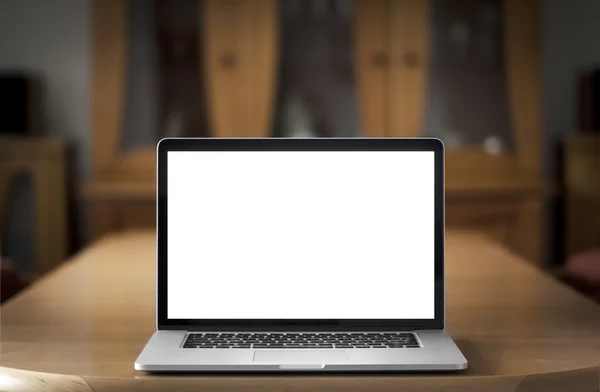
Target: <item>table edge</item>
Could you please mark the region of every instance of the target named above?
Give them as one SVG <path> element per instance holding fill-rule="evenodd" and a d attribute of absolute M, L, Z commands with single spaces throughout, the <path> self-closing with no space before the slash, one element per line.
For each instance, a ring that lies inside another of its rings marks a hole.
<path fill-rule="evenodd" d="M 533 385 L 546 391 L 563 390 L 564 385 L 560 380 L 567 380 L 572 391 L 583 390 L 589 390 L 590 383 L 594 383 L 600 391 L 600 365 L 596 366 L 548 373 L 517 374 L 513 375 L 467 376 L 437 374 L 426 376 L 399 373 L 379 374 L 375 375 L 367 373 L 340 374 L 330 373 L 320 374 L 316 373 L 296 375 L 271 373 L 265 374 L 249 374 L 239 373 L 226 375 L 224 381 L 235 384 L 241 380 L 247 382 L 249 378 L 258 383 L 264 382 L 276 388 L 287 381 L 282 378 L 322 381 L 327 378 L 331 381 L 347 382 L 354 379 L 372 378 L 374 382 L 382 382 L 381 390 L 390 390 L 400 382 L 422 388 L 432 387 L 436 391 L 446 387 L 459 388 L 487 387 L 502 385 L 506 391 L 530 390 L 523 385 Z M 214 373 L 203 375 L 148 375 L 141 372 L 139 377 L 105 377 L 62 374 L 18 369 L 0 365 L 0 385 L 3 391 L 17 391 L 62 390 L 72 392 L 122 391 L 124 387 L 142 391 L 163 391 L 165 386 L 187 388 L 197 387 L 203 381 L 215 388 L 221 375 Z M 358 389 L 368 390 L 373 385 L 355 384 Z M 228 391 L 233 385 L 224 386 Z"/>

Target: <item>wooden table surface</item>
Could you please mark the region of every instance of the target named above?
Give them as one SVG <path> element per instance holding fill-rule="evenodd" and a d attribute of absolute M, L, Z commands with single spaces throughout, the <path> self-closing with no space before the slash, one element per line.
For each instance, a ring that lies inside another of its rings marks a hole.
<path fill-rule="evenodd" d="M 458 391 L 480 389 L 503 391 L 567 390 L 600 391 L 600 307 L 560 284 L 508 251 L 482 237 L 464 233 L 449 233 L 447 237 L 447 328 L 469 361 L 470 369 L 458 374 L 311 375 L 295 376 L 277 374 L 256 376 L 240 375 L 195 375 L 150 376 L 133 370 L 133 362 L 155 329 L 155 241 L 152 233 L 129 233 L 103 239 L 12 300 L 1 309 L 0 391 L 59 390 L 69 391 L 142 390 L 162 391 L 175 390 L 231 391 L 246 388 L 253 391 L 274 390 L 298 391 L 361 390 L 415 390 Z"/>

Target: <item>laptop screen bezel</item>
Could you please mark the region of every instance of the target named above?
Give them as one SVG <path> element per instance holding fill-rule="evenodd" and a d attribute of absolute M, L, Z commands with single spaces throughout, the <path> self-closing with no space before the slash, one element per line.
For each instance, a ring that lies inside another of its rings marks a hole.
<path fill-rule="evenodd" d="M 312 331 L 319 330 L 343 331 L 362 330 L 397 330 L 444 329 L 445 317 L 444 260 L 445 255 L 444 224 L 444 144 L 437 138 L 365 138 L 343 139 L 290 139 L 278 138 L 262 139 L 198 138 L 168 138 L 160 141 L 157 147 L 157 302 L 157 330 L 173 330 L 186 329 L 219 331 L 220 330 L 259 330 L 263 331 L 276 330 Z M 167 182 L 168 164 L 167 155 L 168 151 L 430 151 L 434 152 L 435 180 L 435 222 L 434 313 L 434 319 L 300 319 L 296 320 L 258 319 L 168 319 L 168 296 L 167 277 L 168 271 L 167 248 Z"/>

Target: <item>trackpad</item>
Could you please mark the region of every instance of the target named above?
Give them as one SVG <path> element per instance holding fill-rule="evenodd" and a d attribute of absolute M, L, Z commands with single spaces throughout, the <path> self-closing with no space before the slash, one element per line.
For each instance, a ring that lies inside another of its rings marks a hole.
<path fill-rule="evenodd" d="M 279 350 L 261 350 L 255 351 L 253 362 L 276 364 L 320 365 L 344 362 L 349 361 L 349 356 L 346 350 L 290 350 L 283 349 Z"/>

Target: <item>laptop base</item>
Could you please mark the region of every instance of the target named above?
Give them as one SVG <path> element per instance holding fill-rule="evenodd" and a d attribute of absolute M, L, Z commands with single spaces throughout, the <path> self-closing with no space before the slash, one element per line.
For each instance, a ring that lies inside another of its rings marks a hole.
<path fill-rule="evenodd" d="M 341 349 L 216 349 L 183 348 L 183 344 L 188 334 L 186 331 L 156 331 L 135 363 L 135 369 L 148 372 L 382 372 L 458 371 L 467 368 L 467 361 L 454 342 L 446 332 L 441 330 L 415 331 L 421 344 L 420 348 L 363 348 Z"/>

